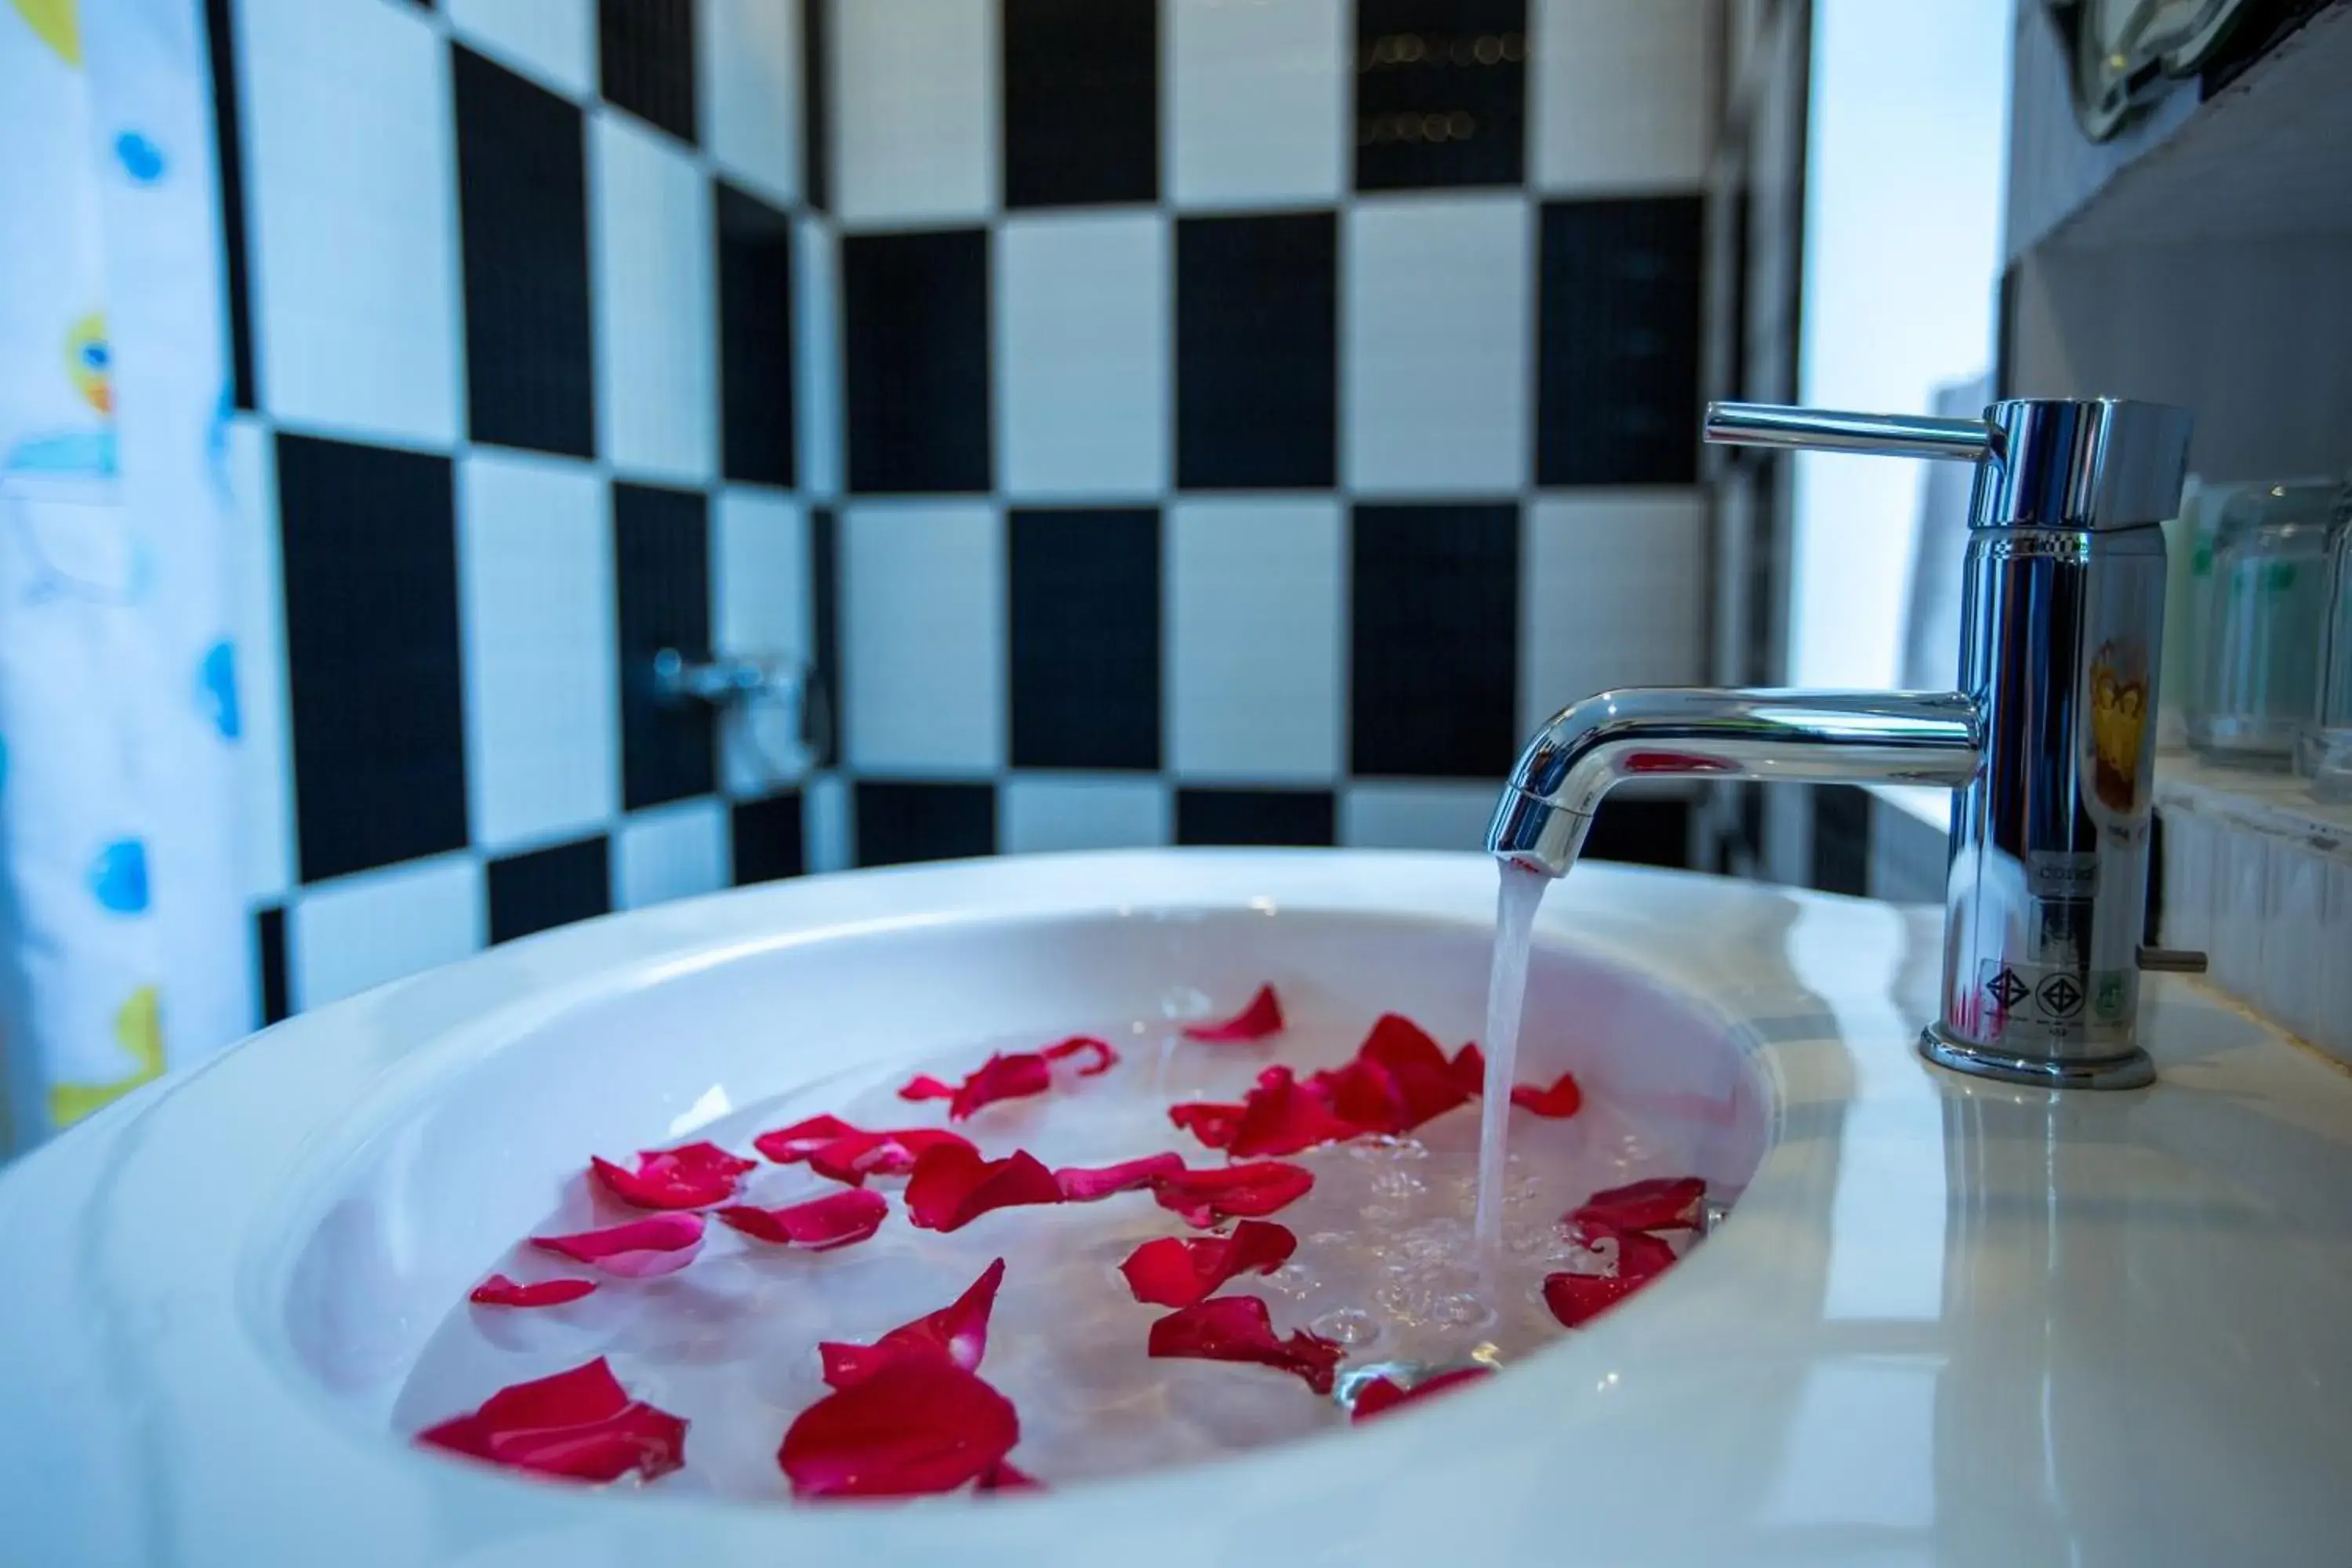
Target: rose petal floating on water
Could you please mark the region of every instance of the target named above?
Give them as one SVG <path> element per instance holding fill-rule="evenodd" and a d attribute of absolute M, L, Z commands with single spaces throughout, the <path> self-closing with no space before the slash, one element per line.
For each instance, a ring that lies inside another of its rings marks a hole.
<path fill-rule="evenodd" d="M 651 1278 L 686 1268 L 699 1251 L 706 1229 L 702 1215 L 693 1213 L 665 1213 L 608 1227 L 562 1236 L 530 1237 L 530 1244 L 621 1278 Z"/>
<path fill-rule="evenodd" d="M 597 1289 L 595 1281 L 575 1279 L 559 1279 L 524 1284 L 495 1271 L 470 1292 L 468 1300 L 477 1304 L 520 1309 L 540 1308 L 564 1304 L 585 1297 Z"/>
<path fill-rule="evenodd" d="M 1465 1094 L 1475 1096 L 1483 1095 L 1486 1064 L 1484 1054 L 1475 1041 L 1464 1045 L 1456 1053 L 1450 1065 L 1453 1076 Z"/>
<path fill-rule="evenodd" d="M 827 1250 L 865 1240 L 876 1234 L 888 1213 L 887 1201 L 879 1194 L 856 1187 L 793 1205 L 771 1208 L 745 1205 L 721 1207 L 715 1216 L 733 1229 L 769 1243 L 797 1246 L 809 1250 Z"/>
<path fill-rule="evenodd" d="M 1187 1102 L 1171 1105 L 1168 1112 L 1171 1122 L 1181 1130 L 1191 1131 L 1204 1146 L 1213 1149 L 1223 1149 L 1229 1146 L 1245 1110 L 1243 1104 L 1220 1102 Z"/>
<path fill-rule="evenodd" d="M 1399 1014 L 1385 1014 L 1377 1020 L 1357 1054 L 1358 1059 L 1385 1069 L 1397 1089 L 1401 1125 L 1378 1130 L 1394 1132 L 1408 1131 L 1465 1102 L 1476 1089 L 1459 1081 L 1456 1066 L 1425 1031 Z"/>
<path fill-rule="evenodd" d="M 769 1160 L 781 1163 L 790 1163 L 806 1160 L 814 1152 L 840 1138 L 859 1134 L 859 1129 L 830 1114 L 809 1118 L 786 1127 L 758 1134 L 752 1141 L 755 1148 Z"/>
<path fill-rule="evenodd" d="M 614 1378 L 604 1357 L 564 1372 L 500 1390 L 472 1413 L 436 1425 L 416 1435 L 419 1443 L 514 1468 L 582 1480 L 608 1482 L 633 1472 L 648 1481 L 679 1468 L 688 1422 L 641 1401 L 632 1400 Z"/>
<path fill-rule="evenodd" d="M 1119 1266 L 1137 1301 L 1175 1308 L 1189 1307 L 1208 1298 L 1223 1284 L 1244 1272 L 1268 1273 L 1289 1259 L 1297 1246 L 1295 1235 L 1283 1225 L 1256 1220 L 1243 1220 L 1229 1237 L 1161 1237 L 1140 1245 Z"/>
<path fill-rule="evenodd" d="M 1040 1052 L 996 1053 L 949 1093 L 950 1120 L 962 1121 L 987 1106 L 1006 1100 L 1030 1097 L 1048 1092 L 1053 1086 L 1050 1065 Z M 899 1089 L 901 1098 L 914 1100 L 936 1097 L 940 1082 L 924 1074 Z"/>
<path fill-rule="evenodd" d="M 977 1371 L 984 1358 L 990 1318 L 1005 1270 L 1004 1259 L 997 1258 L 952 1304 L 886 1332 L 872 1346 L 824 1342 L 818 1346 L 825 1383 L 839 1390 L 866 1378 L 895 1357 L 911 1354 L 945 1357 L 965 1371 Z"/>
<path fill-rule="evenodd" d="M 740 1158 L 712 1143 L 700 1142 L 668 1150 L 641 1152 L 634 1173 L 600 1157 L 592 1158 L 592 1170 L 598 1182 L 615 1196 L 635 1206 L 660 1210 L 692 1209 L 722 1202 L 734 1194 L 740 1176 L 757 1167 L 757 1161 Z"/>
<path fill-rule="evenodd" d="M 1000 1392 L 943 1355 L 896 1355 L 863 1378 L 818 1400 L 793 1421 L 782 1439 L 777 1458 L 795 1498 L 913 1496 L 947 1491 L 979 1479 L 1000 1465 L 1020 1438 L 1015 1408 Z"/>
<path fill-rule="evenodd" d="M 980 1475 L 975 1483 L 975 1491 L 982 1492 L 1046 1489 L 1044 1483 L 1016 1468 L 1008 1461 L 999 1460 Z"/>
<path fill-rule="evenodd" d="M 1656 1276 L 1638 1277 L 1564 1273 L 1547 1274 L 1542 1286 L 1544 1300 L 1557 1320 L 1567 1327 L 1576 1329 L 1643 1287 Z"/>
<path fill-rule="evenodd" d="M 968 1145 L 941 1145 L 925 1152 L 917 1162 L 903 1197 L 915 1226 L 945 1232 L 956 1230 L 981 1215 L 1009 1205 L 1061 1203 L 1064 1195 L 1052 1173 L 1024 1150 L 1000 1161 L 985 1161 Z"/>
<path fill-rule="evenodd" d="M 1150 1187 L 1159 1177 L 1183 1173 L 1185 1167 L 1182 1156 L 1171 1152 L 1096 1168 L 1067 1167 L 1055 1170 L 1053 1174 L 1066 1202 L 1092 1202 L 1120 1193 Z"/>
<path fill-rule="evenodd" d="M 954 1132 L 939 1129 L 902 1129 L 871 1131 L 856 1131 L 821 1145 L 807 1155 L 807 1163 L 817 1174 L 855 1186 L 861 1185 L 869 1175 L 902 1176 L 910 1174 L 922 1153 L 934 1147 L 975 1148 L 970 1141 Z"/>
<path fill-rule="evenodd" d="M 1615 1262 L 1612 1272 L 1617 1277 L 1645 1280 L 1673 1267 L 1678 1258 L 1669 1242 L 1649 1232 L 1622 1228 L 1589 1219 L 1567 1226 L 1568 1236 L 1580 1244 L 1591 1248 L 1603 1240 L 1615 1241 Z"/>
<path fill-rule="evenodd" d="M 1313 1187 L 1314 1174 L 1300 1165 L 1278 1161 L 1264 1161 L 1223 1167 L 1188 1171 L 1161 1177 L 1153 1184 L 1154 1200 L 1197 1228 L 1207 1228 L 1229 1218 L 1242 1217 L 1261 1218 L 1275 1213 L 1302 1196 Z"/>
<path fill-rule="evenodd" d="M 1515 1085 L 1510 1091 L 1510 1102 L 1542 1118 L 1563 1119 L 1574 1116 L 1582 1106 L 1580 1087 L 1572 1072 L 1563 1072 L 1549 1088 L 1528 1084 Z"/>
<path fill-rule="evenodd" d="M 1276 1065 L 1262 1071 L 1256 1085 L 1244 1099 L 1243 1113 L 1234 1131 L 1227 1151 L 1235 1157 L 1286 1154 L 1350 1138 L 1368 1129 L 1339 1117 L 1328 1101 L 1312 1088 L 1297 1082 L 1290 1068 Z"/>
<path fill-rule="evenodd" d="M 1279 1002 L 1271 984 L 1263 985 L 1243 1010 L 1226 1020 L 1185 1026 L 1181 1032 L 1187 1038 L 1205 1042 L 1247 1042 L 1260 1039 L 1284 1029 L 1285 1023 Z"/>
<path fill-rule="evenodd" d="M 1402 1405 L 1422 1401 L 1492 1375 L 1492 1368 L 1465 1366 L 1423 1379 L 1407 1390 L 1384 1377 L 1371 1380 L 1357 1391 L 1351 1409 L 1351 1421 L 1359 1424 Z"/>
<path fill-rule="evenodd" d="M 1070 1037 L 1055 1045 L 1045 1047 L 1039 1053 L 1049 1062 L 1064 1060 L 1081 1054 L 1090 1054 L 1093 1058 L 1091 1064 L 1079 1066 L 1076 1076 L 1084 1077 L 1097 1076 L 1110 1069 L 1118 1060 L 1118 1055 L 1108 1042 L 1097 1037 L 1080 1036 Z"/>
<path fill-rule="evenodd" d="M 898 1098 L 909 1101 L 921 1101 L 934 1100 L 953 1100 L 957 1092 L 957 1087 L 928 1074 L 919 1074 L 909 1080 L 898 1090 Z"/>
<path fill-rule="evenodd" d="M 1284 1340 L 1275 1336 L 1266 1303 L 1255 1296 L 1213 1298 L 1179 1310 L 1153 1322 L 1148 1337 L 1148 1354 L 1156 1358 L 1200 1359 L 1263 1364 L 1299 1375 L 1317 1394 L 1330 1394 L 1336 1367 L 1343 1353 L 1342 1346 L 1301 1330 Z"/>
<path fill-rule="evenodd" d="M 1706 1189 L 1704 1181 L 1696 1177 L 1650 1179 L 1596 1193 L 1566 1217 L 1571 1225 L 1593 1224 L 1619 1230 L 1655 1230 L 1694 1227 Z"/>

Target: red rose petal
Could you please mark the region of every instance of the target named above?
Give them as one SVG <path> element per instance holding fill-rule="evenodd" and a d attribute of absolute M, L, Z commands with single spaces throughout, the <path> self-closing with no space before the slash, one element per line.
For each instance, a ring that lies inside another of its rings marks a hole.
<path fill-rule="evenodd" d="M 1156 1358 L 1200 1359 L 1263 1364 L 1297 1374 L 1318 1394 L 1331 1392 L 1335 1369 L 1343 1353 L 1341 1345 L 1301 1331 L 1284 1340 L 1276 1338 L 1265 1302 L 1254 1296 L 1213 1298 L 1179 1310 L 1153 1322 L 1148 1337 L 1148 1354 Z"/>
<path fill-rule="evenodd" d="M 1273 1066 L 1261 1072 L 1256 1087 L 1245 1097 L 1244 1113 L 1236 1124 L 1227 1151 L 1235 1157 L 1286 1154 L 1356 1136 L 1368 1129 L 1337 1115 L 1329 1102 L 1311 1087 L 1297 1084 L 1289 1067 Z"/>
<path fill-rule="evenodd" d="M 1669 1242 L 1649 1232 L 1622 1229 L 1595 1220 L 1571 1223 L 1567 1228 L 1571 1238 L 1591 1248 L 1605 1239 L 1615 1241 L 1613 1273 L 1616 1277 L 1646 1280 L 1674 1266 L 1678 1258 Z"/>
<path fill-rule="evenodd" d="M 899 1099 L 910 1101 L 921 1101 L 934 1100 L 953 1100 L 957 1092 L 956 1087 L 929 1074 L 919 1074 L 898 1090 Z"/>
<path fill-rule="evenodd" d="M 931 1148 L 950 1146 L 971 1150 L 975 1147 L 960 1134 L 939 1129 L 906 1129 L 872 1131 L 856 1131 L 821 1145 L 806 1156 L 812 1170 L 822 1176 L 855 1186 L 862 1185 L 868 1175 L 897 1176 L 909 1175 L 921 1154 Z"/>
<path fill-rule="evenodd" d="M 1410 1131 L 1464 1103 L 1473 1091 L 1459 1080 L 1455 1066 L 1426 1032 L 1401 1015 L 1390 1014 L 1379 1017 L 1358 1053 L 1359 1059 L 1384 1068 L 1394 1083 L 1401 1100 L 1402 1124 L 1396 1131 Z"/>
<path fill-rule="evenodd" d="M 601 1357 L 565 1372 L 500 1390 L 475 1411 L 419 1432 L 417 1442 L 510 1468 L 583 1480 L 607 1482 L 634 1471 L 648 1481 L 679 1468 L 688 1422 L 641 1401 L 632 1400 L 613 1375 L 607 1361 Z"/>
<path fill-rule="evenodd" d="M 726 1206 L 716 1211 L 716 1217 L 737 1231 L 773 1244 L 797 1246 L 811 1250 L 827 1250 L 867 1239 L 876 1234 L 888 1212 L 887 1201 L 880 1195 L 856 1187 L 787 1206 L 768 1208 L 747 1205 Z"/>
<path fill-rule="evenodd" d="M 1580 1088 L 1572 1072 L 1564 1072 L 1548 1089 L 1528 1084 L 1515 1085 L 1509 1094 L 1513 1106 L 1528 1110 L 1538 1116 L 1551 1119 L 1563 1119 L 1574 1116 L 1583 1104 Z"/>
<path fill-rule="evenodd" d="M 522 1309 L 555 1306 L 579 1300 L 597 1290 L 595 1281 L 574 1279 L 560 1279 L 524 1284 L 495 1271 L 469 1293 L 468 1300 L 478 1304 Z"/>
<path fill-rule="evenodd" d="M 1558 1321 L 1566 1326 L 1576 1329 L 1643 1287 L 1656 1276 L 1638 1277 L 1556 1273 L 1546 1276 L 1542 1287 L 1544 1300 Z"/>
<path fill-rule="evenodd" d="M 1360 1423 L 1401 1406 L 1422 1401 L 1493 1374 L 1491 1368 L 1465 1366 L 1424 1379 L 1406 1390 L 1384 1377 L 1371 1380 L 1357 1391 L 1351 1409 L 1350 1422 Z"/>
<path fill-rule="evenodd" d="M 975 1483 L 975 1491 L 985 1492 L 1013 1490 L 1046 1490 L 1044 1483 L 1016 1468 L 1008 1461 L 1000 1460 L 982 1472 Z"/>
<path fill-rule="evenodd" d="M 1093 1061 L 1076 1069 L 1078 1077 L 1098 1076 L 1116 1065 L 1118 1057 L 1108 1042 L 1092 1037 L 1073 1037 L 1045 1048 L 1040 1054 L 1049 1062 L 1063 1060 L 1080 1054 L 1091 1054 Z"/>
<path fill-rule="evenodd" d="M 1064 1194 L 1051 1172 L 1025 1151 L 1018 1151 L 1004 1160 L 987 1162 L 967 1144 L 940 1146 L 925 1152 L 916 1163 L 904 1195 L 911 1221 L 917 1227 L 945 1232 L 956 1230 L 982 1214 L 1009 1205 L 1062 1203 Z"/>
<path fill-rule="evenodd" d="M 757 1135 L 752 1141 L 755 1148 L 769 1160 L 781 1163 L 790 1163 L 806 1160 L 813 1152 L 842 1137 L 857 1134 L 860 1130 L 830 1114 L 821 1115 Z"/>
<path fill-rule="evenodd" d="M 1066 1202 L 1095 1202 L 1112 1194 L 1149 1187 L 1160 1176 L 1181 1173 L 1185 1168 L 1182 1156 L 1170 1152 L 1097 1168 L 1060 1168 L 1053 1174 Z"/>
<path fill-rule="evenodd" d="M 1268 1273 L 1286 1261 L 1296 1250 L 1297 1237 L 1287 1227 L 1271 1222 L 1243 1220 L 1229 1237 L 1162 1237 L 1140 1245 L 1119 1267 L 1137 1301 L 1173 1308 L 1185 1308 L 1209 1298 L 1223 1284 L 1244 1272 Z"/>
<path fill-rule="evenodd" d="M 1171 1122 L 1181 1130 L 1189 1131 L 1205 1146 L 1213 1149 L 1223 1149 L 1229 1146 L 1245 1110 L 1243 1104 L 1217 1102 L 1188 1102 L 1172 1105 L 1168 1112 Z"/>
<path fill-rule="evenodd" d="M 691 1209 L 722 1202 L 734 1194 L 740 1175 L 757 1167 L 757 1162 L 741 1158 L 705 1141 L 669 1150 L 640 1152 L 635 1173 L 598 1157 L 591 1161 L 593 1175 L 612 1194 L 635 1206 L 660 1210 Z"/>
<path fill-rule="evenodd" d="M 1360 1132 L 1392 1134 L 1405 1131 L 1408 1121 L 1407 1101 L 1393 1075 L 1382 1065 L 1355 1058 L 1339 1068 L 1317 1073 L 1308 1080 L 1310 1088 L 1328 1100 L 1335 1115 Z"/>
<path fill-rule="evenodd" d="M 530 1237 L 530 1245 L 596 1268 L 606 1274 L 623 1278 L 649 1278 L 667 1274 L 687 1267 L 699 1251 L 706 1229 L 701 1215 L 691 1213 L 665 1213 L 608 1227 L 562 1236 Z"/>
<path fill-rule="evenodd" d="M 1011 1401 L 978 1377 L 942 1356 L 896 1356 L 864 1378 L 824 1396 L 796 1417 L 784 1435 L 777 1458 L 795 1498 L 912 1496 L 947 1491 L 978 1479 L 999 1466 L 1019 1440 L 1019 1420 Z"/>
<path fill-rule="evenodd" d="M 1483 1095 L 1486 1062 L 1482 1050 L 1475 1041 L 1463 1046 L 1452 1060 L 1451 1068 L 1454 1079 L 1467 1096 Z"/>
<path fill-rule="evenodd" d="M 909 1354 L 944 1357 L 965 1371 L 977 1371 L 985 1354 L 990 1316 L 1006 1268 L 1003 1258 L 997 1258 L 952 1304 L 888 1331 L 872 1345 L 822 1342 L 819 1348 L 824 1381 L 835 1389 L 845 1388 L 866 1378 L 894 1358 Z"/>
<path fill-rule="evenodd" d="M 1314 1183 L 1312 1173 L 1298 1165 L 1278 1161 L 1264 1161 L 1218 1168 L 1188 1171 L 1161 1177 L 1152 1185 L 1156 1201 L 1197 1228 L 1206 1228 L 1231 1217 L 1263 1218 L 1308 1193 Z"/>
<path fill-rule="evenodd" d="M 1224 1021 L 1186 1026 L 1181 1031 L 1186 1038 L 1207 1042 L 1251 1042 L 1276 1033 L 1285 1026 L 1283 1015 L 1273 986 L 1263 985 L 1242 1012 Z"/>
<path fill-rule="evenodd" d="M 1566 1216 L 1571 1224 L 1602 1226 L 1616 1230 L 1657 1230 L 1695 1226 L 1706 1189 L 1703 1180 L 1696 1177 L 1651 1179 L 1597 1193 Z"/>

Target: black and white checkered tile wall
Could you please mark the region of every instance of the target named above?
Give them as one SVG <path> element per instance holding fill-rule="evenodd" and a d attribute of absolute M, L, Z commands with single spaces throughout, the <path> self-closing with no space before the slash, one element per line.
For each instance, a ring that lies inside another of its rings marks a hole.
<path fill-rule="evenodd" d="M 1716 132 L 1711 0 L 212 0 L 230 192 L 256 691 L 253 889 L 272 1012 L 303 1007 L 561 921 L 803 869 L 996 851 L 1172 842 L 1468 846 L 1522 733 L 1560 700 L 1612 684 L 1700 679 L 1706 673 L 1707 509 L 1695 448 L 1706 169 Z M 807 658 L 835 698 L 835 765 L 802 786 L 648 691 L 649 656 L 665 645 Z M 1612 805 L 1599 848 L 1680 864 L 1689 835 L 1685 801 Z"/>

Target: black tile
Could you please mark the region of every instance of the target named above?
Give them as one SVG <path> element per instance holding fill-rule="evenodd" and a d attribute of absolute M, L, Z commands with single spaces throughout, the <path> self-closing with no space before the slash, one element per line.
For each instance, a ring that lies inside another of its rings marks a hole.
<path fill-rule="evenodd" d="M 594 455 L 594 416 L 583 114 L 577 106 L 465 48 L 452 46 L 465 301 L 469 431 L 474 441 L 582 456 Z"/>
<path fill-rule="evenodd" d="M 832 0 L 802 0 L 803 13 L 801 68 L 803 195 L 808 206 L 819 212 L 830 211 L 831 104 L 830 100 L 829 40 L 832 23 Z"/>
<path fill-rule="evenodd" d="M 787 487 L 794 483 L 793 305 L 793 233 L 788 215 L 723 182 L 717 182 L 714 200 L 719 292 L 722 452 L 726 478 Z"/>
<path fill-rule="evenodd" d="M 270 906 L 255 911 L 258 998 L 261 1023 L 265 1027 L 290 1016 L 286 921 L 283 907 Z"/>
<path fill-rule="evenodd" d="M 1549 486 L 1693 483 L 1696 479 L 1703 245 L 1702 197 L 1674 196 L 1547 203 L 1543 208 L 1539 289 L 1538 447 L 1538 483 Z"/>
<path fill-rule="evenodd" d="M 280 433 L 276 443 L 299 871 L 309 882 L 466 846 L 467 823 L 452 463 L 447 458 Z"/>
<path fill-rule="evenodd" d="M 849 488 L 865 492 L 987 491 L 991 487 L 988 255 L 985 231 L 971 229 L 845 237 L 841 245 L 844 292 L 845 394 Z"/>
<path fill-rule="evenodd" d="M 1849 785 L 1814 785 L 1812 792 L 1811 885 L 1822 891 L 1863 896 L 1867 892 L 1872 797 L 1859 787 Z"/>
<path fill-rule="evenodd" d="M 487 870 L 489 940 L 495 944 L 610 911 L 610 875 L 608 838 L 601 836 L 488 861 Z"/>
<path fill-rule="evenodd" d="M 1685 869 L 1690 866 L 1690 802 L 1684 800 L 1631 798 L 1620 795 L 1604 800 L 1594 817 L 1580 853 L 1581 857 Z"/>
<path fill-rule="evenodd" d="M 844 752 L 844 705 L 841 701 L 838 571 L 838 535 L 835 513 L 827 507 L 811 510 L 809 534 L 813 615 L 813 697 L 823 705 L 823 722 L 818 728 L 818 766 L 831 766 Z"/>
<path fill-rule="evenodd" d="M 787 792 L 762 800 L 737 803 L 731 809 L 733 885 L 741 886 L 800 875 L 805 869 L 803 801 L 799 792 Z"/>
<path fill-rule="evenodd" d="M 1336 215 L 1318 213 L 1180 220 L 1177 239 L 1177 465 L 1179 487 L 1188 489 L 1329 488 L 1335 483 L 1337 387 Z"/>
<path fill-rule="evenodd" d="M 691 143 L 698 141 L 695 47 L 695 0 L 599 0 L 600 89 L 604 100 Z"/>
<path fill-rule="evenodd" d="M 1003 162 L 1006 205 L 1013 207 L 1156 201 L 1158 192 L 1158 107 L 1157 0 L 1003 0 Z"/>
<path fill-rule="evenodd" d="M 855 805 L 857 864 L 874 866 L 988 855 L 995 853 L 996 790 L 992 784 L 975 784 L 898 783 L 867 780 L 856 784 Z"/>
<path fill-rule="evenodd" d="M 1328 790 L 1289 790 L 1217 788 L 1180 788 L 1175 795 L 1175 841 L 1181 846 L 1284 846 L 1328 847 L 1336 843 L 1334 794 Z"/>
<path fill-rule="evenodd" d="M 652 689 L 651 665 L 656 652 L 670 647 L 694 658 L 710 652 L 707 500 L 702 493 L 615 482 L 613 490 L 625 809 L 633 810 L 715 790 L 715 717 L 708 703 L 666 703 Z"/>
<path fill-rule="evenodd" d="M 1158 769 L 1160 753 L 1160 524 L 1154 509 L 1013 510 L 1009 521 L 1010 760 L 1015 767 Z"/>
<path fill-rule="evenodd" d="M 205 0 L 221 219 L 234 407 L 250 412 L 259 406 L 251 329 L 250 283 L 247 223 L 243 188 L 239 106 L 231 0 Z"/>
<path fill-rule="evenodd" d="M 1358 774 L 1501 778 L 1517 752 L 1516 702 L 1519 513 L 1514 504 L 1455 504 L 1357 506 L 1353 512 L 1350 690 L 1351 772 Z"/>
<path fill-rule="evenodd" d="M 1519 184 L 1524 168 L 1527 38 L 1525 0 L 1358 0 L 1355 96 L 1355 184 L 1359 190 Z"/>

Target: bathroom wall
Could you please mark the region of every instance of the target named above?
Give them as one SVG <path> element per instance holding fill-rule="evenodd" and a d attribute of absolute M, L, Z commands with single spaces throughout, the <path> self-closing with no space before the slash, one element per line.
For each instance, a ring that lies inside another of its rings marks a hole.
<path fill-rule="evenodd" d="M 794 323 L 796 295 L 823 274 L 822 237 L 805 216 L 800 5 L 756 0 L 209 0 L 226 198 L 247 629 L 248 868 L 268 1016 L 274 1017 L 556 922 L 802 868 L 801 802 L 753 758 L 718 747 L 709 716 L 657 710 L 645 684 L 650 653 L 664 644 L 806 655 L 812 625 L 804 484 L 825 480 L 834 379 Z"/>

